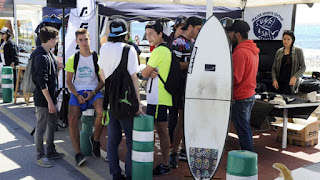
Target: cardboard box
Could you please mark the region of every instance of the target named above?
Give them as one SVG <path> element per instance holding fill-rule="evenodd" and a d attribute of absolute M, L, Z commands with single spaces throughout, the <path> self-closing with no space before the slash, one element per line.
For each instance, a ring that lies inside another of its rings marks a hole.
<path fill-rule="evenodd" d="M 296 145 L 305 147 L 312 146 L 318 144 L 318 137 L 320 120 L 318 122 L 316 117 L 309 117 L 308 120 L 296 118 L 293 118 L 294 123 L 289 123 L 288 121 L 287 140 L 288 144 Z M 277 141 L 282 142 L 283 124 L 283 120 L 278 118 L 277 117 L 277 121 L 271 124 L 278 127 Z"/>

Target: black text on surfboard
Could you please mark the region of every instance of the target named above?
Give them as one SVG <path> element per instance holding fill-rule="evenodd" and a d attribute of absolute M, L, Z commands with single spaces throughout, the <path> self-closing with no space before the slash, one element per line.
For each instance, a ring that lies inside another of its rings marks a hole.
<path fill-rule="evenodd" d="M 190 74 L 192 74 L 193 67 L 195 58 L 195 56 L 197 52 L 198 47 L 194 46 L 193 50 L 191 55 L 190 62 L 188 70 L 189 75 Z"/>

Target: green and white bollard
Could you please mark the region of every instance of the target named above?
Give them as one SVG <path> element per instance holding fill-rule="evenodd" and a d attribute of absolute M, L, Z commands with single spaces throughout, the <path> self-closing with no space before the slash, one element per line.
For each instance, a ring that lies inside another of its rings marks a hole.
<path fill-rule="evenodd" d="M 132 146 L 132 180 L 152 180 L 153 174 L 153 169 L 154 135 L 154 118 L 153 116 L 145 115 L 142 115 L 134 117 L 133 128 L 132 141 L 133 139 Z"/>
<path fill-rule="evenodd" d="M 94 113 L 94 109 L 87 109 L 87 110 L 82 112 L 81 120 L 82 124 L 82 129 L 80 133 L 80 149 L 82 154 L 86 156 L 92 155 L 92 147 L 89 140 L 90 136 L 93 135 L 93 126 L 95 122 Z"/>
<path fill-rule="evenodd" d="M 256 153 L 250 151 L 240 150 L 235 150 L 233 151 L 229 151 L 227 161 L 227 172 L 226 179 L 229 180 L 258 180 L 258 174 L 257 157 L 258 157 Z"/>
<path fill-rule="evenodd" d="M 13 75 L 13 71 L 12 67 L 8 66 L 4 66 L 2 69 L 1 77 L 2 81 L 2 94 L 3 102 L 5 103 L 9 103 L 13 102 L 14 84 Z"/>

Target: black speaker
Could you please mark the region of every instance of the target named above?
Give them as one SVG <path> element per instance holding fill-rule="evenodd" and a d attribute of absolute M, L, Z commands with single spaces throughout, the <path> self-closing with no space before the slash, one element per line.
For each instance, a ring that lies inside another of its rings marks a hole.
<path fill-rule="evenodd" d="M 78 0 L 47 0 L 47 7 L 63 8 L 76 8 L 76 1 Z"/>

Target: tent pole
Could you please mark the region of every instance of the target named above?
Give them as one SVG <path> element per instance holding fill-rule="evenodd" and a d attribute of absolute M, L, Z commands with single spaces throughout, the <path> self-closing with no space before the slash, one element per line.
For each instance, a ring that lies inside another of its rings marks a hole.
<path fill-rule="evenodd" d="M 63 68 L 62 83 L 62 93 L 63 97 L 62 110 L 62 126 L 63 128 L 68 127 L 68 121 L 67 117 L 68 107 L 68 95 L 65 84 L 66 77 L 65 76 L 65 71 Z M 63 6 L 62 10 L 63 14 L 62 19 L 62 45 L 63 49 L 62 54 L 63 66 L 64 68 L 66 63 L 65 58 L 65 9 Z"/>
<path fill-rule="evenodd" d="M 213 16 L 213 2 L 212 1 L 214 0 L 207 0 L 206 13 L 206 19 L 208 19 L 212 14 Z"/>
<path fill-rule="evenodd" d="M 14 9 L 13 7 L 14 15 L 14 24 L 13 22 L 14 26 L 13 29 L 14 27 L 14 33 L 15 31 L 14 35 L 15 35 L 14 37 L 16 45 L 18 46 L 18 31 L 17 16 L 17 11 L 16 2 L 15 0 L 13 1 Z"/>
<path fill-rule="evenodd" d="M 96 34 L 96 38 L 95 36 L 96 40 L 95 51 L 99 53 L 100 45 L 100 25 L 101 21 L 99 21 L 99 6 L 98 2 L 95 2 L 95 5 L 97 9 L 96 10 L 96 22 L 98 22 L 98 27 L 96 31 L 97 32 Z"/>
<path fill-rule="evenodd" d="M 295 28 L 296 15 L 297 5 L 298 4 L 294 4 L 293 7 L 292 17 L 291 30 L 294 30 Z"/>

